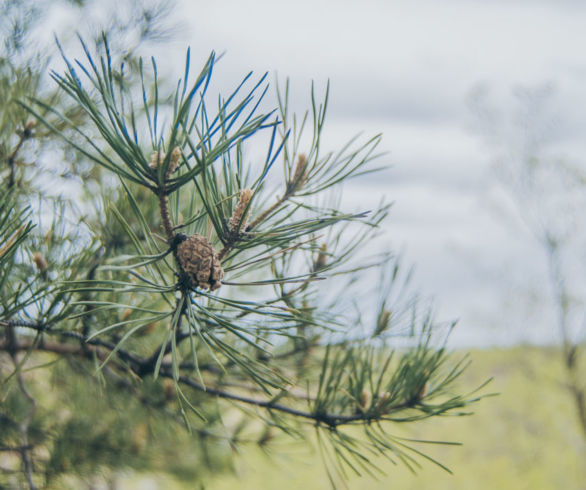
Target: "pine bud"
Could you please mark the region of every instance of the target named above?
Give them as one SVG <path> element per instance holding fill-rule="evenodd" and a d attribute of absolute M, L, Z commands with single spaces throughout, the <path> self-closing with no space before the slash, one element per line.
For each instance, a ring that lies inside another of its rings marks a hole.
<path fill-rule="evenodd" d="M 424 385 L 419 394 L 419 400 L 422 400 L 428 393 L 429 389 L 429 385 L 430 385 L 429 381 L 426 381 Z"/>
<path fill-rule="evenodd" d="M 293 175 L 292 179 L 288 182 L 288 191 L 291 192 L 301 189 L 304 184 L 307 177 L 307 171 L 306 173 L 307 164 L 307 160 L 305 154 L 299 154 L 298 159 Z"/>
<path fill-rule="evenodd" d="M 126 308 L 123 312 L 120 318 L 122 322 L 128 319 L 132 313 L 132 309 L 128 308 Z"/>
<path fill-rule="evenodd" d="M 144 337 L 145 336 L 152 334 L 155 330 L 157 325 L 157 322 L 152 322 L 142 329 L 141 328 L 141 333 Z"/>
<path fill-rule="evenodd" d="M 249 188 L 245 188 L 240 191 L 240 198 L 238 203 L 229 221 L 231 231 L 238 232 L 246 226 L 247 216 L 244 216 L 245 211 L 247 211 L 247 207 L 253 195 L 253 191 Z"/>
<path fill-rule="evenodd" d="M 43 255 L 39 252 L 35 252 L 33 256 L 33 261 L 36 267 L 39 272 L 44 273 L 46 270 L 48 266 L 47 262 Z"/>
<path fill-rule="evenodd" d="M 36 125 L 36 121 L 34 120 L 30 120 L 25 124 L 24 128 L 23 137 L 26 138 L 30 138 L 32 135 L 32 131 Z"/>
<path fill-rule="evenodd" d="M 164 395 L 166 400 L 171 400 L 176 397 L 175 387 L 173 381 L 167 378 L 163 380 L 163 389 Z"/>
<path fill-rule="evenodd" d="M 17 239 L 19 235 L 22 231 L 26 225 L 22 224 L 7 240 L 6 239 L 4 244 L 0 249 L 0 258 L 3 257 L 6 252 L 7 252 Z"/>
<path fill-rule="evenodd" d="M 378 413 L 386 413 L 384 412 L 389 409 L 386 406 L 388 402 L 391 398 L 391 396 L 389 392 L 383 392 L 378 394 L 377 409 Z"/>
<path fill-rule="evenodd" d="M 170 162 L 169 167 L 168 174 L 170 174 L 176 171 L 177 169 L 182 155 L 181 150 L 177 145 L 172 151 L 170 157 Z"/>
<path fill-rule="evenodd" d="M 372 397 L 370 391 L 363 389 L 361 393 L 360 402 L 361 409 L 364 411 L 368 408 L 371 402 Z"/>
<path fill-rule="evenodd" d="M 162 153 L 159 149 L 152 154 L 151 159 L 149 166 L 151 169 L 155 170 L 159 167 L 161 162 L 164 160 L 165 155 L 166 154 Z"/>
<path fill-rule="evenodd" d="M 184 235 L 177 235 L 176 256 L 181 268 L 190 280 L 194 288 L 209 289 L 213 291 L 220 287 L 224 272 L 222 268 L 216 252 L 208 240 L 202 236 L 197 234 L 187 237 Z"/>
<path fill-rule="evenodd" d="M 168 170 L 167 175 L 172 174 L 177 169 L 181 156 L 181 150 L 177 145 L 172 151 L 170 157 Z M 160 150 L 158 150 L 152 154 L 151 159 L 149 166 L 151 169 L 156 170 L 164 161 L 166 157 L 166 153 L 165 153 Z"/>
<path fill-rule="evenodd" d="M 313 267 L 313 271 L 316 272 L 323 268 L 326 264 L 327 254 L 327 243 L 326 245 L 325 243 L 321 245 L 318 255 L 314 263 Z"/>
<path fill-rule="evenodd" d="M 377 321 L 376 330 L 375 328 L 374 336 L 380 335 L 382 333 L 388 328 L 390 321 L 391 313 L 388 309 L 383 309 L 379 314 Z"/>

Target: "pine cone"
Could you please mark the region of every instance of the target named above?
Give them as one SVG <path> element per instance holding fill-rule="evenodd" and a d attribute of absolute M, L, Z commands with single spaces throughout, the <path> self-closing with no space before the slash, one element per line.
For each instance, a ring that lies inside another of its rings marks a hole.
<path fill-rule="evenodd" d="M 184 273 L 188 276 L 192 283 L 193 287 L 197 288 L 215 290 L 219 288 L 224 274 L 221 264 L 216 252 L 208 240 L 202 236 L 197 234 L 188 237 L 184 235 L 178 236 L 179 242 L 176 247 L 176 257 Z"/>

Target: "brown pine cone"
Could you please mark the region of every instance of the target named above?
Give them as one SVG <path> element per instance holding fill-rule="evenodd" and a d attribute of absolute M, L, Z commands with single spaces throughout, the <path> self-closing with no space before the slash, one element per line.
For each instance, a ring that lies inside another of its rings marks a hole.
<path fill-rule="evenodd" d="M 213 291 L 220 287 L 224 272 L 222 268 L 216 252 L 208 240 L 202 236 L 197 234 L 191 236 L 177 235 L 176 256 L 178 261 L 183 271 L 190 279 L 194 288 L 209 289 Z"/>

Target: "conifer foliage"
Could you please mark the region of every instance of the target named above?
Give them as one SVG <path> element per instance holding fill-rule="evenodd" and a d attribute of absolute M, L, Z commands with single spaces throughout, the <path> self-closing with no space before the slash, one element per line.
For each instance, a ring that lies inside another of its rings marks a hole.
<path fill-rule="evenodd" d="M 321 150 L 328 92 L 321 103 L 311 88 L 310 110 L 300 117 L 288 112 L 289 84 L 277 91 L 273 110 L 264 111 L 271 93 L 266 76 L 246 75 L 231 93 L 215 98 L 209 92 L 217 59 L 213 52 L 196 72 L 188 49 L 183 78 L 172 88 L 160 79 L 155 60 L 129 59 L 128 53 L 113 53 L 105 35 L 94 49 L 80 40 L 85 57 L 73 60 L 61 49 L 65 71 L 52 73 L 56 91 L 30 89 L 39 74 L 14 70 L 8 58 L 2 60 L 2 96 L 8 103 L 0 127 L 3 194 L 0 201 L 0 477 L 3 485 L 51 486 L 111 477 L 121 468 L 168 473 L 192 483 L 224 468 L 232 448 L 242 444 L 269 445 L 276 436 L 315 441 L 334 486 L 346 472 L 376 473 L 378 455 L 417 468 L 427 457 L 421 446 L 429 441 L 411 441 L 392 435 L 394 426 L 441 415 L 465 413 L 476 394 L 455 394 L 452 385 L 467 363 L 450 359 L 431 316 L 418 306 L 394 255 L 369 255 L 389 208 L 343 212 L 337 199 L 342 182 L 373 171 L 380 135 L 362 142 L 354 140 L 335 153 Z M 43 187 L 56 171 L 82 187 L 67 185 L 57 195 Z M 246 145 L 255 140 L 266 142 L 265 158 L 261 162 L 247 158 Z M 38 167 L 35 161 L 53 153 L 72 160 Z"/>

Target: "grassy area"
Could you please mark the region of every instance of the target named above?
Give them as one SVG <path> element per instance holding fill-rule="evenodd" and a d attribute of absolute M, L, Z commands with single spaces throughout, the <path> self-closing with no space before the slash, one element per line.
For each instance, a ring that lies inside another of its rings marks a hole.
<path fill-rule="evenodd" d="M 351 477 L 348 482 L 349 489 L 385 489 L 392 488 L 405 490 L 428 489 L 438 490 L 447 489 L 510 489 L 521 490 L 586 489 L 586 447 L 569 397 L 563 387 L 562 371 L 558 353 L 552 349 L 518 347 L 513 349 L 471 352 L 473 363 L 460 382 L 471 389 L 490 377 L 495 377 L 485 392 L 499 392 L 499 396 L 485 399 L 477 405 L 473 416 L 436 419 L 414 424 L 409 430 L 398 426 L 395 434 L 412 438 L 460 441 L 464 446 L 427 446 L 424 450 L 454 471 L 452 476 L 428 462 L 415 476 L 404 467 L 379 461 L 387 475 L 375 480 L 369 477 Z M 314 450 L 284 441 L 275 443 L 274 454 L 268 457 L 257 449 L 247 449 L 235 458 L 235 474 L 222 476 L 209 483 L 205 490 L 318 489 L 330 488 L 319 454 Z"/>

